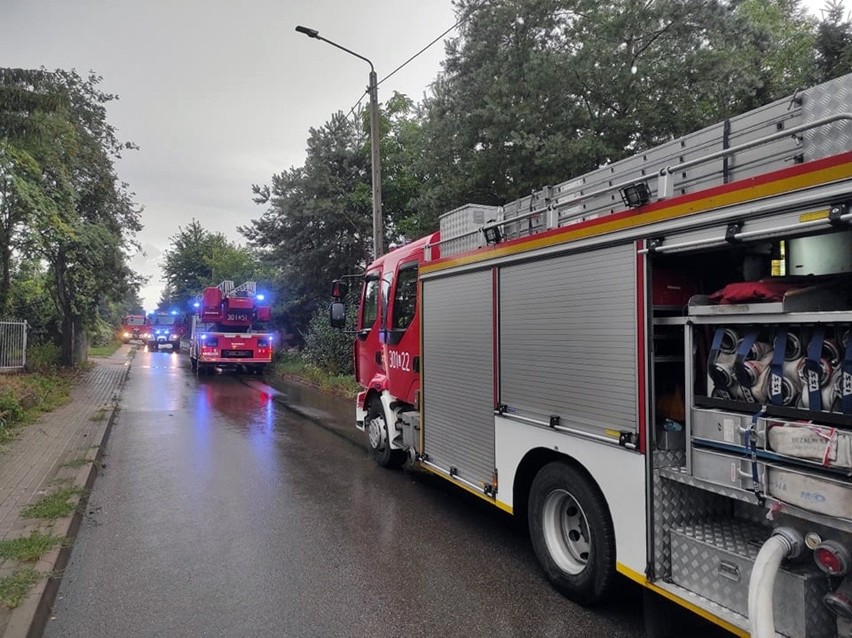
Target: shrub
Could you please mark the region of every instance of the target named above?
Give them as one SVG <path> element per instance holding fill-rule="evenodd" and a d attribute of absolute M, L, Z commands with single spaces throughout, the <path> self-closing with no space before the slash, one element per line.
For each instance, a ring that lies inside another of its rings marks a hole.
<path fill-rule="evenodd" d="M 28 344 L 27 355 L 27 370 L 41 373 L 48 373 L 53 371 L 59 364 L 60 349 L 57 345 L 51 342 L 37 343 Z"/>
<path fill-rule="evenodd" d="M 302 357 L 307 361 L 330 375 L 347 375 L 353 373 L 353 332 L 355 324 L 356 304 L 350 302 L 347 306 L 347 331 L 342 331 L 331 327 L 329 323 L 328 308 L 319 308 L 311 317 L 307 329 L 303 334 L 304 342 Z"/>

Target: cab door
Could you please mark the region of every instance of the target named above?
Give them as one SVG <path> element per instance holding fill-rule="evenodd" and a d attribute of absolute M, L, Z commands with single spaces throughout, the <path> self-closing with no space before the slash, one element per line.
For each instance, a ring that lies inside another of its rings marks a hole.
<path fill-rule="evenodd" d="M 388 307 L 382 339 L 385 343 L 385 360 L 388 378 L 388 390 L 392 395 L 409 403 L 414 403 L 414 395 L 419 386 L 419 360 L 420 348 L 417 294 L 418 290 L 418 262 L 416 259 L 399 265 L 388 296 Z"/>
<path fill-rule="evenodd" d="M 378 373 L 383 371 L 381 363 L 380 322 L 381 284 L 381 270 L 377 269 L 369 272 L 365 276 L 361 291 L 355 346 L 356 378 L 363 387 L 368 386 Z"/>

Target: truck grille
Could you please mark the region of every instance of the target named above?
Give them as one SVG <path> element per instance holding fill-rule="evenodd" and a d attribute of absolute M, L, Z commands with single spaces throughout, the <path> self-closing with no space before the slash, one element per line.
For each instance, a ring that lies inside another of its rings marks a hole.
<path fill-rule="evenodd" d="M 223 349 L 221 354 L 222 358 L 250 358 L 254 355 L 252 350 L 231 350 Z"/>

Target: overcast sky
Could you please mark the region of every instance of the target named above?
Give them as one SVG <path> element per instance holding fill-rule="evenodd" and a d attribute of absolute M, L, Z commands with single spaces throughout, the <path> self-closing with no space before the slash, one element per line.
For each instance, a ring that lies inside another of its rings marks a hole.
<path fill-rule="evenodd" d="M 133 267 L 151 279 L 141 292 L 146 311 L 154 310 L 163 286 L 158 265 L 171 236 L 195 216 L 206 227 L 241 242 L 237 229 L 264 211 L 250 200 L 252 183 L 268 184 L 273 173 L 303 164 L 309 128 L 322 126 L 336 110 L 348 112 L 366 89 L 369 67 L 363 62 L 327 44 L 294 32 L 297 23 L 315 28 L 321 35 L 371 59 L 381 79 L 455 23 L 451 0 L 0 0 L 0 65 L 7 67 L 75 68 L 83 75 L 91 69 L 104 77 L 101 89 L 121 96 L 109 106 L 108 121 L 117 128 L 120 139 L 137 143 L 141 150 L 127 153 L 118 166 L 120 177 L 129 184 L 143 210 L 144 231 L 138 236 L 146 254 L 135 257 Z M 379 87 L 380 102 L 397 90 L 419 101 L 440 70 L 445 47 L 439 42 Z M 806 0 L 803 4 L 814 9 L 824 6 L 824 0 Z"/>
<path fill-rule="evenodd" d="M 133 260 L 134 269 L 152 278 L 141 294 L 146 309 L 154 310 L 163 287 L 158 264 L 171 236 L 194 217 L 207 227 L 242 242 L 236 228 L 261 215 L 263 208 L 251 202 L 251 185 L 269 183 L 272 174 L 303 163 L 309 128 L 322 126 L 336 110 L 350 111 L 367 86 L 369 65 L 327 44 L 294 32 L 297 23 L 317 29 L 321 35 L 371 59 L 380 80 L 456 22 L 450 0 L 0 0 L 0 65 L 8 67 L 76 68 L 82 75 L 92 69 L 104 78 L 101 88 L 121 97 L 108 108 L 108 121 L 118 129 L 120 139 L 136 142 L 141 150 L 127 153 L 117 166 L 122 179 L 130 184 L 144 210 L 144 230 L 138 237 L 147 255 Z M 441 41 L 378 87 L 380 102 L 397 90 L 419 101 L 439 71 L 445 50 Z"/>

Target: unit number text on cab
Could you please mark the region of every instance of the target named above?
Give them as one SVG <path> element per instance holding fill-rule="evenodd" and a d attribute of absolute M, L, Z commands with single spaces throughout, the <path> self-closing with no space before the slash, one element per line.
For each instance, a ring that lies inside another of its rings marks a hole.
<path fill-rule="evenodd" d="M 389 367 L 392 369 L 400 369 L 407 372 L 411 371 L 411 354 L 407 352 L 391 351 L 388 352 L 389 362 Z"/>

